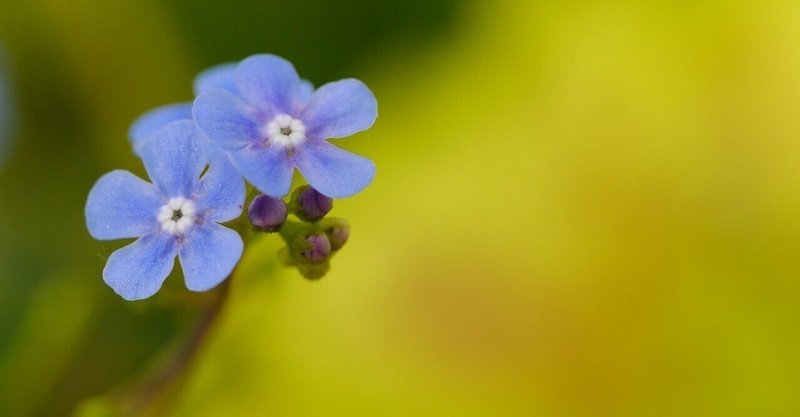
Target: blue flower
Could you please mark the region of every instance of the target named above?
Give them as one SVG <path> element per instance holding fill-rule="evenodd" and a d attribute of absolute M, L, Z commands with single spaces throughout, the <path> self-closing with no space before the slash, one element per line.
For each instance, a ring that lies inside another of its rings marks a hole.
<path fill-rule="evenodd" d="M 144 144 L 156 131 L 174 121 L 192 119 L 192 101 L 183 103 L 171 104 L 159 107 L 147 112 L 138 118 L 131 126 L 129 132 L 129 138 L 137 155 Z M 206 69 L 196 76 L 193 85 L 195 95 L 214 89 L 224 89 L 233 93 L 237 92 L 233 76 L 237 63 L 226 63 Z"/>
<path fill-rule="evenodd" d="M 126 171 L 116 170 L 101 177 L 90 191 L 85 211 L 88 230 L 93 237 L 100 240 L 138 238 L 135 242 L 112 253 L 103 271 L 104 281 L 126 300 L 144 299 L 156 293 L 173 268 L 175 256 L 179 256 L 187 288 L 194 291 L 207 291 L 223 281 L 232 271 L 242 254 L 243 242 L 238 233 L 217 223 L 237 218 L 242 211 L 245 195 L 244 182 L 225 156 L 219 153 L 210 157 L 198 139 L 199 134 L 193 122 L 185 120 L 171 123 L 155 132 L 141 149 L 141 157 L 153 185 Z"/>
<path fill-rule="evenodd" d="M 367 186 L 374 177 L 375 165 L 369 160 L 330 144 L 327 139 L 344 137 L 371 127 L 377 116 L 377 102 L 371 91 L 359 80 L 347 79 L 327 84 L 314 91 L 309 84 L 301 80 L 291 63 L 275 55 L 256 55 L 243 60 L 233 72 L 236 90 L 209 89 L 198 96 L 194 103 L 193 112 L 196 124 L 211 142 L 224 150 L 243 176 L 265 194 L 277 197 L 285 196 L 290 190 L 294 168 L 298 169 L 310 185 L 326 196 L 338 198 L 354 195 Z"/>

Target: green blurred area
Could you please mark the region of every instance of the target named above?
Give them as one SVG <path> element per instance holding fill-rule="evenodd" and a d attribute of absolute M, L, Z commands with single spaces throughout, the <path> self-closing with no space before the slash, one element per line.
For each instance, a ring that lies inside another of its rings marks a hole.
<path fill-rule="evenodd" d="M 800 414 L 800 302 L 800 167 L 800 4 L 776 1 L 630 2 L 602 1 L 297 1 L 208 2 L 7 0 L 0 7 L 0 37 L 9 52 L 19 115 L 17 140 L 0 177 L 0 416 L 69 415 L 77 405 L 82 415 L 102 415 L 104 396 L 141 372 L 197 320 L 198 309 L 175 273 L 157 298 L 139 303 L 125 303 L 103 284 L 100 273 L 106 257 L 124 242 L 95 242 L 84 231 L 83 205 L 90 186 L 101 174 L 117 167 L 144 174 L 126 141 L 127 126 L 139 113 L 161 104 L 190 99 L 192 76 L 203 67 L 271 51 L 289 59 L 316 85 L 351 75 L 365 81 L 378 96 L 380 116 L 373 129 L 336 143 L 374 159 L 379 169 L 374 184 L 359 196 L 336 202 L 334 215 L 349 219 L 353 237 L 322 282 L 306 282 L 294 270 L 277 268 L 278 238 L 266 235 L 250 242 L 224 314 L 193 367 L 158 415 L 181 416 L 455 415 L 460 416 L 795 416 Z"/>

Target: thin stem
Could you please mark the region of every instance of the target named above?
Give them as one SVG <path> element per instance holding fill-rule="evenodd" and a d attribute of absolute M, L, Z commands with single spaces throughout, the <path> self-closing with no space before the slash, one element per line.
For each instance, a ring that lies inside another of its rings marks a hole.
<path fill-rule="evenodd" d="M 221 283 L 216 292 L 216 296 L 207 306 L 193 329 L 186 339 L 157 370 L 131 389 L 121 393 L 116 397 L 123 415 L 133 416 L 146 414 L 148 410 L 165 399 L 173 386 L 186 372 L 207 339 L 214 324 L 221 315 L 220 313 L 228 297 L 234 270 L 228 278 Z"/>

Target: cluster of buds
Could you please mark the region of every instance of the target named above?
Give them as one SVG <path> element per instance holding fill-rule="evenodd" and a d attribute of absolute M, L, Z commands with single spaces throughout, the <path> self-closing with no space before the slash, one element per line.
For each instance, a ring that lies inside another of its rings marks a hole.
<path fill-rule="evenodd" d="M 286 266 L 295 266 L 305 278 L 315 280 L 324 276 L 330 268 L 330 258 L 345 245 L 349 237 L 349 226 L 345 220 L 338 218 L 326 217 L 333 207 L 333 200 L 305 184 L 294 191 L 288 205 L 281 199 L 262 194 L 253 199 L 248 209 L 248 218 L 255 231 L 279 234 L 287 245 L 280 251 L 280 258 Z M 301 221 L 287 220 L 290 213 Z"/>

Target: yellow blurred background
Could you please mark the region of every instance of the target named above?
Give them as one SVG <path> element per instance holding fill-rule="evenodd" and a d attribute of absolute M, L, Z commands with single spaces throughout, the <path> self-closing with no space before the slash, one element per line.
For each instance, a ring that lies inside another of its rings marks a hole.
<path fill-rule="evenodd" d="M 282 245 L 274 235 L 252 239 L 222 316 L 185 378 L 155 416 L 800 416 L 800 284 L 800 3 L 777 1 L 471 1 L 301 2 L 286 12 L 280 2 L 220 2 L 191 12 L 192 2 L 124 1 L 10 0 L 0 8 L 0 34 L 12 58 L 22 128 L 0 177 L 0 381 L 1 415 L 105 415 L 101 399 L 120 382 L 138 373 L 196 318 L 191 307 L 171 305 L 166 293 L 143 303 L 125 303 L 103 284 L 100 274 L 105 257 L 118 245 L 92 241 L 83 228 L 82 205 L 94 179 L 114 167 L 143 172 L 125 140 L 128 123 L 151 106 L 189 99 L 192 75 L 203 67 L 263 51 L 284 55 L 317 85 L 350 75 L 364 80 L 378 96 L 380 117 L 373 129 L 336 143 L 374 159 L 379 169 L 374 184 L 359 196 L 335 202 L 334 215 L 349 219 L 353 236 L 321 282 L 308 282 L 292 269 L 279 268 L 274 254 Z M 244 18 L 251 24 L 262 18 L 269 37 L 249 39 L 259 28 L 232 29 Z M 180 275 L 174 275 L 169 291 L 182 292 Z"/>

